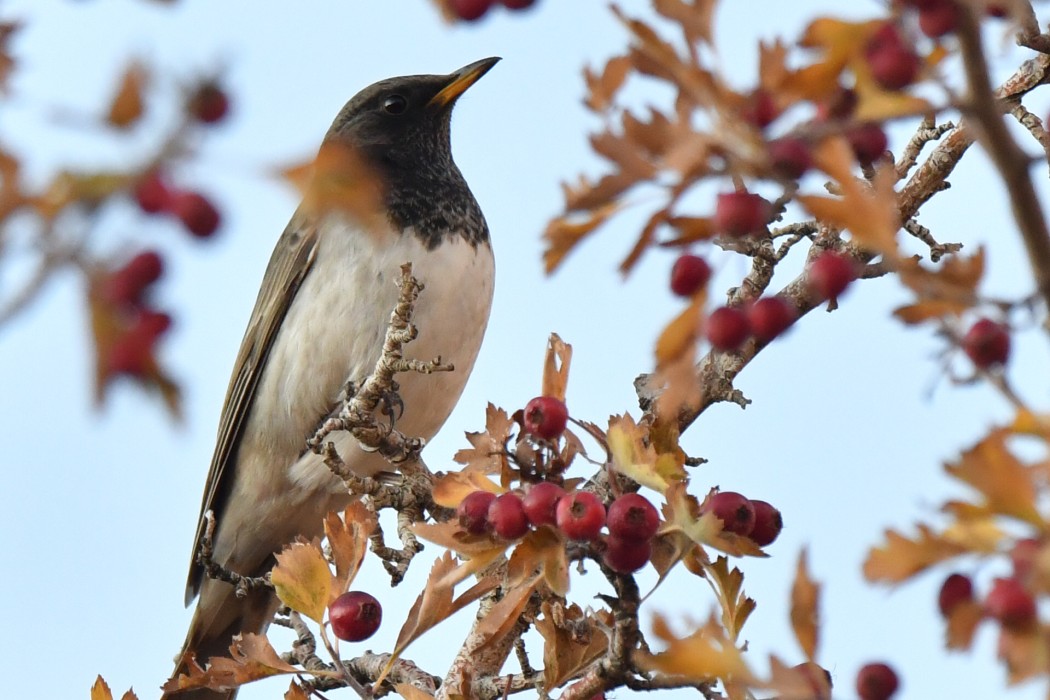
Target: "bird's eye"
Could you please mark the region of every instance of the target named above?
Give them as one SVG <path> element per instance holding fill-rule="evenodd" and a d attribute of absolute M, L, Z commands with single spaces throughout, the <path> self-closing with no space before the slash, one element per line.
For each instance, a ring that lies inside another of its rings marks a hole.
<path fill-rule="evenodd" d="M 398 115 L 404 113 L 407 108 L 407 101 L 403 96 L 394 94 L 385 99 L 382 106 L 384 111 L 389 114 Z"/>

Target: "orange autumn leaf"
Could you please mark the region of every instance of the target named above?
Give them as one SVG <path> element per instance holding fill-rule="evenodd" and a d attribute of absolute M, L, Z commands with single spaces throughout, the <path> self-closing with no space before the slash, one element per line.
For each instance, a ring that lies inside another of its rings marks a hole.
<path fill-rule="evenodd" d="M 377 522 L 375 513 L 365 506 L 361 499 L 355 499 L 344 511 L 341 518 L 334 512 L 327 514 L 324 524 L 325 533 L 330 545 L 336 572 L 333 578 L 330 592 L 329 603 L 348 589 L 356 576 L 367 551 L 369 538 L 375 530 Z"/>
<path fill-rule="evenodd" d="M 202 688 L 218 691 L 228 691 L 250 682 L 274 676 L 299 673 L 303 670 L 282 660 L 265 636 L 252 633 L 247 633 L 235 637 L 230 647 L 230 657 L 217 656 L 210 659 L 206 669 L 193 659 L 184 665 L 189 671 L 171 679 L 161 687 L 166 692 Z M 316 670 L 313 675 L 336 677 L 338 673 Z"/>
<path fill-rule="evenodd" d="M 968 650 L 972 645 L 975 634 L 980 622 L 984 619 L 985 614 L 983 606 L 978 601 L 968 600 L 957 604 L 951 609 L 946 622 L 946 648 L 953 650 Z"/>
<path fill-rule="evenodd" d="M 668 364 L 685 357 L 692 361 L 695 356 L 696 345 L 700 335 L 702 324 L 702 310 L 706 302 L 706 290 L 699 293 L 694 294 L 686 308 L 677 315 L 662 331 L 656 343 L 655 352 L 657 368 L 665 368 Z"/>
<path fill-rule="evenodd" d="M 978 491 L 985 498 L 982 506 L 991 512 L 1025 521 L 1039 527 L 1043 526 L 1043 519 L 1037 507 L 1038 490 L 1035 481 L 1037 475 L 1011 452 L 1006 442 L 1011 433 L 1006 429 L 996 429 L 960 457 L 959 461 L 945 465 L 946 472 L 951 476 L 962 481 Z"/>
<path fill-rule="evenodd" d="M 576 604 L 564 606 L 546 601 L 540 606 L 542 615 L 535 620 L 535 627 L 544 640 L 543 654 L 545 687 L 556 688 L 575 677 L 584 669 L 606 652 L 608 645 L 608 636 L 599 630 L 613 626 L 612 614 L 604 609 L 588 614 Z"/>
<path fill-rule="evenodd" d="M 605 222 L 621 208 L 618 202 L 611 202 L 589 212 L 581 217 L 572 215 L 567 215 L 555 218 L 549 224 L 543 235 L 546 245 L 543 255 L 546 274 L 552 273 L 576 245 Z"/>
<path fill-rule="evenodd" d="M 459 450 L 453 457 L 454 461 L 464 465 L 464 478 L 471 482 L 486 474 L 499 474 L 504 471 L 506 460 L 506 444 L 515 425 L 514 421 L 505 410 L 489 403 L 486 409 L 486 421 L 485 430 L 481 432 L 469 432 L 465 434 L 472 447 Z M 455 507 L 459 500 L 450 503 L 438 502 L 447 507 Z"/>
<path fill-rule="evenodd" d="M 629 58 L 625 56 L 616 56 L 607 61 L 600 74 L 593 71 L 589 68 L 584 68 L 584 77 L 588 92 L 585 103 L 592 111 L 601 112 L 611 107 L 615 96 L 624 83 L 632 67 Z"/>
<path fill-rule="evenodd" d="M 133 61 L 126 66 L 110 104 L 106 118 L 108 123 L 122 129 L 128 128 L 140 119 L 144 111 L 144 104 L 143 95 L 148 79 L 148 74 L 144 65 L 137 61 Z"/>
<path fill-rule="evenodd" d="M 627 476 L 642 485 L 663 493 L 674 483 L 678 483 L 686 479 L 684 464 L 678 451 L 657 452 L 655 446 L 649 442 L 648 429 L 645 425 L 639 424 L 627 413 L 622 416 L 614 416 L 610 420 L 606 436 L 612 469 Z"/>
<path fill-rule="evenodd" d="M 548 340 L 548 345 L 545 356 L 541 391 L 541 395 L 557 398 L 564 403 L 565 400 L 568 377 L 572 355 L 572 346 L 566 343 L 555 333 L 551 333 Z"/>
<path fill-rule="evenodd" d="M 727 556 L 719 556 L 714 563 L 704 564 L 705 579 L 710 583 L 718 598 L 722 611 L 722 623 L 730 638 L 734 643 L 738 641 L 745 623 L 757 605 L 756 601 L 746 596 L 743 591 L 744 575 L 737 567 L 730 569 Z"/>
<path fill-rule="evenodd" d="M 653 635 L 666 644 L 666 650 L 655 654 L 641 651 L 635 652 L 634 657 L 639 667 L 647 671 L 682 677 L 695 681 L 708 681 L 719 679 L 723 681 L 749 684 L 755 682 L 755 676 L 748 667 L 741 650 L 727 638 L 724 631 L 713 616 L 701 627 L 684 637 L 676 636 L 664 616 L 656 614 L 653 621 Z"/>
<path fill-rule="evenodd" d="M 285 693 L 283 700 L 310 700 L 310 697 L 303 688 L 297 681 L 293 680 L 290 684 L 289 688 Z"/>
<path fill-rule="evenodd" d="M 977 287 L 983 277 L 985 266 L 984 248 L 980 247 L 973 256 L 951 255 L 938 268 L 933 269 L 914 259 L 899 260 L 898 271 L 900 280 L 917 295 L 918 301 L 914 304 L 900 308 L 893 313 L 907 323 L 917 323 L 928 319 L 960 315 L 977 303 Z"/>
<path fill-rule="evenodd" d="M 900 258 L 895 237 L 900 225 L 895 188 L 896 176 L 892 164 L 881 162 L 870 184 L 855 177 L 852 172 L 854 157 L 849 146 L 842 137 L 831 137 L 823 140 L 813 151 L 814 163 L 837 182 L 842 197 L 828 197 L 812 195 L 798 195 L 798 202 L 820 221 L 841 229 L 849 230 L 857 244 L 873 252 L 881 254 L 893 264 Z"/>
<path fill-rule="evenodd" d="M 804 548 L 799 555 L 794 582 L 792 588 L 790 618 L 794 633 L 807 659 L 811 661 L 815 659 L 819 641 L 820 623 L 820 584 L 813 580 L 808 570 L 808 551 Z"/>
<path fill-rule="evenodd" d="M 928 526 L 919 524 L 917 536 L 911 539 L 893 530 L 887 530 L 885 534 L 886 541 L 883 545 L 870 549 L 863 566 L 863 572 L 866 579 L 872 582 L 899 583 L 928 568 L 933 565 L 967 552 L 967 546 L 947 540 L 931 530 Z"/>
<path fill-rule="evenodd" d="M 98 675 L 91 689 L 91 700 L 113 700 L 113 696 L 109 687 L 101 676 L 102 675 Z"/>
<path fill-rule="evenodd" d="M 687 42 L 692 45 L 703 43 L 710 46 L 714 46 L 714 34 L 713 30 L 714 14 L 717 4 L 717 0 L 693 0 L 689 3 L 685 0 L 654 0 L 654 8 L 659 14 L 678 25 L 681 29 Z"/>
<path fill-rule="evenodd" d="M 538 574 L 542 580 L 556 595 L 565 596 L 569 589 L 569 566 L 564 540 L 552 527 L 541 527 L 528 533 L 515 548 L 508 562 L 506 578 L 509 586 L 520 586 Z"/>

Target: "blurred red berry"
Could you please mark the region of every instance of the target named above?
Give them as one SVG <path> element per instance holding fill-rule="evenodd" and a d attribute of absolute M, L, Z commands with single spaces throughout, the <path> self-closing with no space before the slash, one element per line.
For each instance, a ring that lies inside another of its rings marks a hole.
<path fill-rule="evenodd" d="M 218 229 L 221 222 L 221 217 L 219 212 L 209 199 L 197 192 L 178 192 L 173 195 L 170 207 L 170 211 L 180 220 L 189 233 L 199 238 L 207 238 L 212 236 Z"/>
<path fill-rule="evenodd" d="M 171 194 L 167 184 L 161 173 L 155 170 L 151 170 L 145 174 L 136 182 L 133 193 L 136 202 L 142 211 L 148 214 L 154 214 L 166 211 L 170 204 Z"/>
<path fill-rule="evenodd" d="M 723 522 L 723 530 L 741 535 L 748 536 L 753 530 L 755 523 L 755 509 L 751 501 L 740 493 L 728 491 L 722 491 L 710 496 L 704 507 L 705 512 L 711 512 Z"/>
<path fill-rule="evenodd" d="M 773 122 L 779 114 L 779 110 L 772 95 L 769 91 L 759 88 L 747 96 L 741 110 L 741 116 L 744 121 L 762 130 Z"/>
<path fill-rule="evenodd" d="M 856 270 L 853 262 L 838 252 L 829 250 L 822 253 L 814 260 L 810 267 L 807 280 L 809 286 L 814 293 L 822 299 L 835 300 L 846 290 L 856 277 Z"/>
<path fill-rule="evenodd" d="M 487 13 L 493 3 L 493 0 L 448 0 L 448 6 L 455 15 L 462 20 L 467 21 L 474 21 L 479 19 Z"/>
<path fill-rule="evenodd" d="M 652 547 L 650 539 L 621 538 L 611 534 L 606 541 L 606 548 L 603 554 L 603 560 L 608 567 L 621 574 L 629 574 L 639 570 L 644 567 L 651 557 Z"/>
<path fill-rule="evenodd" d="M 99 293 L 102 298 L 113 304 L 135 306 L 141 304 L 143 294 L 148 287 L 160 278 L 164 270 L 163 260 L 158 252 L 147 250 L 136 255 L 123 266 L 102 279 L 99 285 Z"/>
<path fill-rule="evenodd" d="M 494 533 L 501 538 L 509 540 L 517 539 L 523 536 L 528 532 L 529 524 L 521 499 L 516 493 L 508 492 L 497 497 L 491 503 L 487 512 L 487 519 Z"/>
<path fill-rule="evenodd" d="M 522 501 L 525 514 L 531 524 L 536 527 L 543 525 L 556 525 L 556 509 L 559 499 L 566 494 L 564 490 L 560 485 L 549 482 L 541 482 L 531 486 L 526 493 Z"/>
<path fill-rule="evenodd" d="M 683 297 L 690 297 L 705 286 L 711 275 L 711 269 L 705 260 L 701 257 L 689 254 L 683 254 L 675 262 L 671 270 L 670 287 L 674 294 Z"/>
<path fill-rule="evenodd" d="M 605 523 L 606 519 L 605 507 L 597 496 L 590 492 L 584 491 L 577 491 L 564 495 L 559 501 L 556 508 L 556 519 L 558 528 L 571 540 L 588 541 L 596 539 Z"/>
<path fill-rule="evenodd" d="M 806 140 L 796 137 L 787 136 L 769 142 L 767 149 L 772 167 L 776 174 L 787 179 L 794 180 L 803 176 L 812 166 L 812 157 L 810 145 Z"/>
<path fill-rule="evenodd" d="M 757 194 L 746 192 L 735 191 L 717 195 L 716 206 L 713 222 L 715 229 L 720 232 L 732 236 L 743 236 L 758 233 L 764 230 L 772 215 L 771 206 L 769 202 Z"/>
<path fill-rule="evenodd" d="M 938 606 L 941 614 L 947 618 L 958 605 L 974 600 L 972 580 L 968 576 L 958 573 L 952 573 L 943 582 L 938 595 Z"/>
<path fill-rule="evenodd" d="M 886 152 L 888 145 L 888 140 L 881 126 L 873 122 L 866 122 L 854 126 L 847 130 L 845 135 L 859 163 L 864 166 L 870 166 Z"/>
<path fill-rule="evenodd" d="M 565 430 L 568 418 L 567 408 L 564 402 L 554 397 L 548 396 L 540 396 L 530 400 L 524 410 L 524 428 L 527 433 L 545 440 L 552 440 L 558 438 Z"/>
<path fill-rule="evenodd" d="M 887 20 L 873 35 L 865 48 L 865 57 L 875 82 L 885 89 L 893 91 L 899 90 L 913 83 L 919 75 L 921 64 L 921 59 L 911 46 L 907 44 L 895 23 Z"/>
<path fill-rule="evenodd" d="M 707 339 L 716 350 L 729 351 L 739 348 L 748 338 L 751 332 L 747 314 L 739 308 L 731 307 L 720 307 L 710 312 L 705 325 L 705 331 Z"/>
<path fill-rule="evenodd" d="M 372 595 L 362 591 L 352 591 L 341 594 L 329 606 L 329 621 L 336 636 L 343 641 L 355 642 L 362 641 L 372 636 L 378 629 L 382 620 L 382 607 L 378 600 Z"/>
<path fill-rule="evenodd" d="M 960 8 L 956 5 L 954 0 L 932 0 L 919 9 L 919 16 L 918 21 L 920 30 L 927 36 L 931 38 L 940 38 L 954 31 L 957 27 Z"/>
<path fill-rule="evenodd" d="M 981 318 L 973 324 L 962 339 L 962 347 L 965 353 L 978 368 L 983 369 L 1005 364 L 1009 357 L 1011 346 L 1011 338 L 1006 327 L 988 318 Z"/>
<path fill-rule="evenodd" d="M 213 81 L 208 81 L 201 84 L 191 96 L 188 105 L 188 112 L 196 119 L 202 123 L 209 124 L 217 123 L 225 118 L 229 110 L 229 97 L 223 88 L 217 83 Z"/>
<path fill-rule="evenodd" d="M 783 528 L 782 513 L 766 501 L 752 499 L 751 504 L 754 510 L 754 525 L 748 536 L 760 547 L 767 546 L 776 540 Z"/>
<path fill-rule="evenodd" d="M 1012 628 L 1027 626 L 1035 620 L 1036 614 L 1036 607 L 1035 600 L 1018 580 L 1011 578 L 996 578 L 984 602 L 985 610 L 990 617 L 999 621 L 1003 626 Z"/>
<path fill-rule="evenodd" d="M 1030 578 L 1037 565 L 1037 560 L 1043 548 L 1042 542 L 1034 538 L 1025 538 L 1017 541 L 1009 552 L 1014 571 L 1013 578 L 1023 582 Z"/>
<path fill-rule="evenodd" d="M 645 497 L 637 493 L 629 493 L 616 498 L 609 507 L 607 515 L 607 525 L 611 536 L 628 541 L 649 540 L 654 536 L 659 526 L 660 520 L 658 511 Z"/>
<path fill-rule="evenodd" d="M 897 690 L 899 686 L 899 680 L 895 671 L 888 665 L 884 663 L 869 663 L 862 667 L 858 673 L 856 681 L 856 687 L 860 700 L 888 700 Z"/>
<path fill-rule="evenodd" d="M 521 10 L 529 8 L 535 4 L 536 0 L 502 0 L 502 4 L 507 8 L 511 10 Z"/>
<path fill-rule="evenodd" d="M 775 296 L 760 298 L 749 306 L 747 313 L 752 333 L 760 342 L 765 343 L 771 341 L 790 327 L 796 319 L 796 312 L 794 306 L 782 297 Z"/>
<path fill-rule="evenodd" d="M 458 505 L 456 511 L 459 524 L 471 534 L 483 534 L 489 530 L 488 512 L 491 505 L 496 499 L 496 495 L 488 491 L 478 490 L 467 495 Z"/>

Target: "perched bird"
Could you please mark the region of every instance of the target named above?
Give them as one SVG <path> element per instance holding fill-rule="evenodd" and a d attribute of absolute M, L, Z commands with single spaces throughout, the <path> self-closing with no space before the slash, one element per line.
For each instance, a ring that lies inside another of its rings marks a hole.
<path fill-rule="evenodd" d="M 420 334 L 406 349 L 406 356 L 428 361 L 439 355 L 456 370 L 432 375 L 405 374 L 398 377 L 403 409 L 396 426 L 404 435 L 432 438 L 457 403 L 477 356 L 489 316 L 494 284 L 494 263 L 486 220 L 451 155 L 450 118 L 456 99 L 500 60 L 488 57 L 448 75 L 418 75 L 383 80 L 362 90 L 342 108 L 321 147 L 343 147 L 363 166 L 342 180 L 364 177 L 356 192 L 344 191 L 350 199 L 376 193 L 375 212 L 357 203 L 345 207 L 303 202 L 281 236 L 271 258 L 234 367 L 220 421 L 216 447 L 207 479 L 194 551 L 203 531 L 205 511 L 215 512 L 214 561 L 245 576 L 262 576 L 275 564 L 274 555 L 298 536 L 320 536 L 325 513 L 344 508 L 349 498 L 344 485 L 305 444 L 308 438 L 336 405 L 347 382 L 367 378 L 380 354 L 386 327 L 397 300 L 401 264 L 411 261 L 414 275 L 425 285 L 412 318 Z M 186 589 L 187 604 L 200 595 L 184 647 L 203 664 L 212 656 L 227 656 L 233 635 L 265 630 L 279 603 L 271 591 L 255 591 L 238 600 L 231 585 L 205 576 L 194 557 Z M 345 463 L 364 476 L 390 467 L 379 455 L 363 450 L 348 433 L 330 435 Z M 236 693 L 193 690 L 170 694 L 173 700 L 231 699 Z"/>

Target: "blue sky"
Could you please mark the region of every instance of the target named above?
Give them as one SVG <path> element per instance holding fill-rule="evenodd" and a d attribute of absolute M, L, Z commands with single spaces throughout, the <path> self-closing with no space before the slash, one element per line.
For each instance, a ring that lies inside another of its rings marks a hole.
<path fill-rule="evenodd" d="M 453 152 L 489 220 L 498 264 L 495 303 L 486 342 L 461 404 L 425 454 L 432 469 L 448 468 L 465 432 L 482 428 L 486 401 L 514 410 L 538 392 L 546 334 L 555 330 L 576 348 L 567 401 L 573 416 L 601 423 L 611 414 L 636 409 L 631 380 L 650 366 L 652 342 L 680 306 L 666 288 L 671 253 L 651 253 L 626 282 L 615 272 L 642 215 L 631 211 L 579 249 L 553 278 L 542 275 L 540 233 L 561 205 L 559 181 L 602 170 L 584 138 L 598 123 L 583 109 L 580 69 L 620 50 L 627 38 L 603 2 L 542 0 L 528 13 L 497 12 L 477 26 L 447 26 L 425 0 L 378 3 L 253 3 L 251 11 L 204 2 L 7 0 L 0 15 L 27 21 L 16 45 L 21 61 L 0 126 L 0 141 L 26 155 L 32 177 L 44 179 L 58 163 L 129 163 L 151 142 L 149 133 L 130 145 L 55 116 L 99 112 L 126 57 L 140 55 L 175 76 L 192 76 L 223 63 L 235 106 L 229 123 L 203 136 L 201 158 L 176 176 L 214 196 L 227 222 L 217 240 L 198 244 L 131 211 L 114 214 L 102 236 L 114 251 L 130 242 L 158 246 L 169 258 L 169 272 L 157 290 L 160 303 L 179 313 L 163 355 L 185 388 L 186 423 L 173 427 L 157 403 L 124 386 L 102 413 L 91 412 L 90 355 L 81 280 L 66 276 L 50 286 L 34 309 L 0 331 L 0 445 L 7 488 L 0 493 L 0 529 L 9 534 L 1 585 L 7 621 L 0 651 L 11 663 L 4 684 L 10 697 L 86 698 L 96 674 L 147 699 L 166 678 L 190 617 L 180 604 L 192 535 L 227 379 L 270 249 L 297 203 L 294 191 L 268 173 L 309 156 L 343 102 L 371 81 L 395 75 L 446 71 L 495 54 L 504 60 L 460 101 L 453 125 Z M 746 369 L 737 385 L 754 403 L 744 411 L 730 404 L 711 408 L 682 440 L 688 452 L 709 459 L 694 475 L 694 494 L 716 484 L 779 505 L 788 525 L 768 560 L 742 562 L 747 590 L 760 604 L 745 631 L 759 669 L 771 651 L 793 663 L 802 659 L 788 625 L 786 602 L 798 550 L 808 545 L 812 572 L 824 582 L 822 659 L 847 699 L 859 665 L 879 658 L 893 663 L 903 675 L 902 698 L 1044 697 L 1045 688 L 1031 683 L 1005 696 L 992 627 L 982 628 L 974 654 L 943 653 L 935 593 L 947 569 L 892 591 L 864 584 L 859 565 L 884 528 L 926 518 L 952 489 L 938 466 L 1010 414 L 1004 402 L 984 387 L 954 388 L 938 375 L 938 342 L 928 331 L 902 328 L 888 313 L 907 298 L 896 281 L 884 278 L 854 286 L 836 313 L 814 312 Z M 1001 190 L 986 160 L 977 152 L 966 158 L 950 190 L 925 209 L 920 220 L 941 238 L 991 246 L 987 293 L 1020 296 L 1032 286 Z M 755 39 L 797 35 L 808 16 L 841 11 L 836 3 L 755 1 L 726 4 L 718 23 L 723 67 L 739 86 L 753 82 Z M 429 565 L 420 560 L 406 583 L 392 592 L 378 565 L 369 566 L 359 583 L 385 602 L 385 626 L 366 647 L 388 651 Z M 643 616 L 659 612 L 705 618 L 713 604 L 705 584 L 681 572 L 645 605 Z M 468 620 L 464 613 L 408 655 L 440 673 Z M 1022 336 L 1010 371 L 1031 378 L 1045 376 L 1041 338 Z M 716 291 L 730 286 L 745 272 L 745 262 L 728 253 L 712 253 Z M 999 36 L 989 36 L 995 70 L 1001 74 L 1017 58 Z M 286 682 L 246 690 L 244 700 L 282 697 Z M 1004 563 L 962 567 L 982 579 L 1007 572 Z M 851 5 L 853 16 L 876 15 L 881 6 L 870 2 Z M 1046 399 L 1045 387 L 1019 382 L 1029 399 Z M 802 264 L 796 259 L 773 284 L 785 284 Z M 172 105 L 159 103 L 154 123 L 163 125 Z"/>

